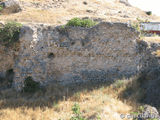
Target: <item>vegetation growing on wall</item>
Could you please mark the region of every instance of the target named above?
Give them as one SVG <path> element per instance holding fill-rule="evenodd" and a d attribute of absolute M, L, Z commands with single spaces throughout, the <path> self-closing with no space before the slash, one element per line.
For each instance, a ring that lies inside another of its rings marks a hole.
<path fill-rule="evenodd" d="M 65 25 L 68 26 L 72 26 L 76 27 L 74 26 L 85 27 L 89 27 L 87 28 L 92 27 L 96 25 L 98 23 L 90 19 L 82 19 L 78 18 L 74 18 L 70 20 L 69 20 L 67 24 Z"/>
<path fill-rule="evenodd" d="M 144 20 L 137 18 L 137 21 L 131 24 L 132 27 L 139 32 L 141 37 L 144 36 L 144 32 L 140 29 L 140 24 L 143 22 L 150 22 L 148 20 Z"/>
<path fill-rule="evenodd" d="M 21 24 L 13 21 L 11 22 L 9 22 L 5 24 L 1 29 L 0 27 L 0 40 L 1 44 L 6 45 L 4 46 L 8 46 L 12 45 L 19 40 L 19 36 L 20 30 L 22 26 Z"/>

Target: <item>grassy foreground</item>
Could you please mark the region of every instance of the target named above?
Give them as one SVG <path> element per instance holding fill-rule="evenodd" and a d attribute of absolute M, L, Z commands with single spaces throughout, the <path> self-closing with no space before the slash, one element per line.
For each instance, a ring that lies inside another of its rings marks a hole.
<path fill-rule="evenodd" d="M 83 85 L 78 87 L 70 86 L 66 87 L 62 87 L 57 85 L 51 85 L 49 86 L 45 89 L 40 90 L 37 92 L 33 94 L 25 93 L 18 93 L 14 90 L 12 89 L 4 90 L 0 91 L 0 120 L 70 120 L 72 116 L 73 118 L 72 110 L 73 106 L 75 103 L 79 105 L 82 116 L 88 120 L 121 120 L 120 115 L 123 114 L 127 114 L 131 113 L 138 104 L 136 103 L 135 105 L 135 100 L 134 100 L 136 96 L 131 97 L 131 99 L 126 99 L 124 100 L 121 96 L 122 92 L 126 90 L 128 85 L 132 83 L 132 80 L 120 80 L 113 83 L 104 83 L 100 85 L 91 84 Z"/>

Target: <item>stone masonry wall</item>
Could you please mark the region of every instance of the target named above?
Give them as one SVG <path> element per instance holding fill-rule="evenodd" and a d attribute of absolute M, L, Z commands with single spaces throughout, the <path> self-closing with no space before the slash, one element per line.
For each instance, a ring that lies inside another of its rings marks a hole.
<path fill-rule="evenodd" d="M 43 85 L 49 83 L 47 82 L 52 82 L 64 84 L 82 83 L 87 81 L 100 82 L 108 80 L 114 80 L 119 79 L 123 77 L 129 77 L 136 74 L 140 70 L 142 57 L 137 48 L 137 44 L 136 40 L 139 38 L 139 34 L 133 29 L 129 27 L 125 24 L 119 23 L 107 23 L 103 22 L 91 28 L 73 27 L 67 27 L 65 28 L 46 25 L 38 25 L 24 26 L 21 31 L 20 40 L 20 47 L 19 54 L 14 62 L 13 67 L 15 73 L 14 80 L 14 86 L 18 89 L 22 89 L 24 79 L 29 76 L 32 76 L 35 81 L 39 81 Z M 0 63 L 2 63 L 6 61 L 1 61 Z"/>

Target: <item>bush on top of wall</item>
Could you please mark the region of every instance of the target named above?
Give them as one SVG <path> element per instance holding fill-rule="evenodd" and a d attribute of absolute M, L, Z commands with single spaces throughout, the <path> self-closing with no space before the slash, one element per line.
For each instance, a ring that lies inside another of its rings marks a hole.
<path fill-rule="evenodd" d="M 6 45 L 4 46 L 8 46 L 11 45 L 19 40 L 19 36 L 20 30 L 22 26 L 22 24 L 12 21 L 7 23 L 2 27 L 0 29 L 0 40 L 1 44 Z"/>
<path fill-rule="evenodd" d="M 74 26 L 85 27 L 92 27 L 96 25 L 98 23 L 90 19 L 82 19 L 78 18 L 74 18 L 70 20 L 69 20 L 67 24 L 65 25 L 68 26 L 72 26 L 76 27 Z"/>

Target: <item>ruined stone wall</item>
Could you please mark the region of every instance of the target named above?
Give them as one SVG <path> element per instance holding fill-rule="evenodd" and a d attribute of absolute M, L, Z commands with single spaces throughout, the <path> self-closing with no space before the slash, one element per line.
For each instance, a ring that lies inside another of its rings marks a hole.
<path fill-rule="evenodd" d="M 9 49 L 1 45 L 0 46 L 0 77 L 4 77 L 5 76 L 5 72 L 10 69 L 13 68 L 14 62 L 14 51 L 11 49 Z"/>
<path fill-rule="evenodd" d="M 138 39 L 139 35 L 135 30 L 129 27 L 125 24 L 119 23 L 101 23 L 91 28 L 71 27 L 64 28 L 45 25 L 41 25 L 23 26 L 20 37 L 20 47 L 19 54 L 14 62 L 13 67 L 15 73 L 14 80 L 14 86 L 19 89 L 23 86 L 24 79 L 28 76 L 32 76 L 35 81 L 39 81 L 41 84 L 45 84 L 51 81 L 57 83 L 66 84 L 81 83 L 89 81 L 98 82 L 109 80 L 114 80 L 119 79 L 123 77 L 129 77 L 136 74 L 140 70 L 141 58 L 141 54 L 137 50 L 137 44 L 136 39 Z M 6 61 L 1 61 L 2 64 Z"/>

